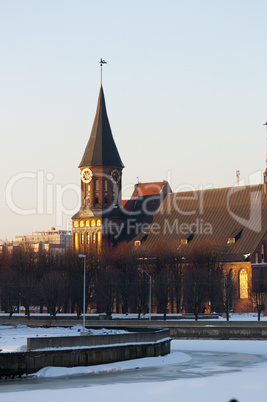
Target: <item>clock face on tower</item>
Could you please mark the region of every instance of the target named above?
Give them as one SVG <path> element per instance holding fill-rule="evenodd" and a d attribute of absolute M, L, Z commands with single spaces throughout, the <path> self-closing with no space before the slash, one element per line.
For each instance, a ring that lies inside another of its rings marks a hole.
<path fill-rule="evenodd" d="M 111 172 L 111 177 L 113 181 L 113 182 L 117 183 L 119 182 L 121 177 L 120 172 L 119 170 L 115 169 Z"/>
<path fill-rule="evenodd" d="M 92 171 L 88 168 L 84 168 L 81 172 L 81 180 L 85 183 L 89 183 L 92 179 L 93 175 Z"/>

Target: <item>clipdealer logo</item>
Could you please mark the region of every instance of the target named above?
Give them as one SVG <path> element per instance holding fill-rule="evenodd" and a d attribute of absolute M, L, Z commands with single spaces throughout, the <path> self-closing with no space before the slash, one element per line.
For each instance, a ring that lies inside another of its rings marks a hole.
<path fill-rule="evenodd" d="M 81 200 L 80 187 L 72 183 L 64 185 L 51 183 L 55 176 L 51 173 L 46 174 L 42 171 L 35 172 L 23 172 L 15 174 L 8 182 L 6 186 L 6 190 L 5 194 L 6 202 L 10 210 L 16 214 L 24 216 L 39 215 L 50 215 L 55 214 L 55 226 L 62 226 L 63 222 L 63 215 L 73 215 L 77 210 Z M 21 185 L 22 183 L 27 190 L 27 186 L 33 185 L 35 189 L 35 205 L 31 208 L 22 207 L 20 197 L 14 195 L 17 186 Z M 66 208 L 66 202 L 67 193 L 71 192 L 75 195 L 77 202 L 73 208 Z"/>
<path fill-rule="evenodd" d="M 128 235 L 147 231 L 149 225 L 149 232 L 155 234 L 175 234 L 185 235 L 189 233 L 213 235 L 212 223 L 204 221 L 205 203 L 205 190 L 215 189 L 210 185 L 196 189 L 188 184 L 176 190 L 171 198 L 172 203 L 165 202 L 163 194 L 153 195 L 140 204 L 140 209 L 133 211 L 122 210 L 127 218 L 122 228 L 108 227 L 117 237 L 124 229 Z M 10 210 L 16 214 L 25 216 L 36 215 L 55 215 L 55 226 L 62 226 L 64 214 L 69 217 L 75 214 L 81 206 L 81 189 L 79 185 L 71 183 L 65 185 L 52 183 L 55 177 L 53 173 L 46 173 L 42 171 L 35 172 L 20 172 L 11 177 L 6 186 L 6 202 Z M 226 196 L 225 214 L 226 212 L 239 224 L 257 233 L 262 230 L 262 194 L 259 186 L 252 187 L 250 191 L 246 193 L 247 200 L 242 196 L 247 216 L 242 216 L 240 209 L 235 207 L 236 202 L 232 202 L 246 187 L 240 181 L 240 186 L 231 187 Z M 138 222 L 138 218 L 141 213 L 154 216 L 155 210 L 150 208 L 149 200 L 155 200 L 161 204 L 157 214 L 164 214 L 166 218 L 160 224 L 155 220 L 150 224 Z M 34 192 L 32 207 L 23 207 L 23 203 L 17 191 L 22 184 L 25 189 L 30 186 Z M 261 170 L 249 175 L 249 181 L 260 182 Z M 72 208 L 67 207 L 70 193 L 72 200 L 75 196 L 75 201 Z M 115 201 L 120 199 L 121 193 L 116 189 L 114 197 Z M 189 205 L 195 205 L 192 209 L 184 208 L 186 200 Z M 134 186 L 126 185 L 122 190 L 127 189 Z M 175 217 L 170 218 L 172 211 L 176 213 Z M 114 204 L 104 212 L 107 212 L 113 208 Z"/>

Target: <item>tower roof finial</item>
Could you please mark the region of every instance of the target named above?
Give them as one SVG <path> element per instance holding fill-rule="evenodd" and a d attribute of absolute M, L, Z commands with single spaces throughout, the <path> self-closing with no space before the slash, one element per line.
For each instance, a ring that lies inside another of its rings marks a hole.
<path fill-rule="evenodd" d="M 107 64 L 107 62 L 101 58 L 100 61 L 100 71 L 101 85 L 102 87 L 102 68 L 103 64 Z"/>

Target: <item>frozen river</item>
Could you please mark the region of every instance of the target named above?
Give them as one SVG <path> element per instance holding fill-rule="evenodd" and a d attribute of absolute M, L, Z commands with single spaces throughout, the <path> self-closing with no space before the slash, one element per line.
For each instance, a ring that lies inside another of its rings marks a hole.
<path fill-rule="evenodd" d="M 87 400 L 117 402 L 135 402 L 139 400 L 149 402 L 161 402 L 165 400 L 175 400 L 182 402 L 228 402 L 234 397 L 240 402 L 250 402 L 254 400 L 265 401 L 267 392 L 266 382 L 267 372 L 267 341 L 197 340 L 173 340 L 170 355 L 132 360 L 96 366 L 68 368 L 56 367 L 48 367 L 41 370 L 31 377 L 13 380 L 0 381 L 0 402 L 12 402 L 16 400 L 23 402 L 44 402 L 48 400 L 60 402 L 73 402 L 73 400 Z M 24 350 L 27 336 L 66 336 L 75 334 L 79 328 L 63 329 L 54 327 L 49 333 L 47 329 L 20 327 L 5 327 L 0 330 L 0 348 L 3 352 Z"/>
<path fill-rule="evenodd" d="M 142 367 L 142 360 L 135 360 L 135 367 L 128 369 L 122 368 L 120 363 L 112 364 L 116 367 L 106 371 L 98 371 L 95 365 L 93 371 L 85 374 L 63 375 L 58 372 L 59 377 L 49 377 L 48 370 L 45 377 L 30 377 L 19 379 L 2 381 L 0 384 L 0 393 L 5 392 L 21 392 L 29 390 L 60 389 L 91 387 L 101 385 L 111 385 L 118 384 L 159 382 L 186 379 L 192 379 L 216 376 L 226 374 L 239 372 L 245 368 L 258 366 L 267 361 L 266 355 L 258 355 L 247 353 L 237 353 L 206 351 L 201 350 L 191 351 L 183 350 L 178 363 L 173 363 L 148 367 Z M 179 352 L 176 348 L 182 341 L 175 341 L 172 353 Z"/>

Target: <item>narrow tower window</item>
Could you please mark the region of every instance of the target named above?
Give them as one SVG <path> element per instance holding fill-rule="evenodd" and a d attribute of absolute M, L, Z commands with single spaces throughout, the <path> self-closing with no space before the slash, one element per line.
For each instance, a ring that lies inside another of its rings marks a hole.
<path fill-rule="evenodd" d="M 101 243 L 101 233 L 99 230 L 97 233 L 97 237 L 98 247 L 100 247 Z"/>
<path fill-rule="evenodd" d="M 96 235 L 94 231 L 92 234 L 92 244 L 95 244 L 96 240 Z"/>
<path fill-rule="evenodd" d="M 79 235 L 76 231 L 75 236 L 75 249 L 78 250 L 79 248 Z"/>
<path fill-rule="evenodd" d="M 248 297 L 248 275 L 246 269 L 243 268 L 239 273 L 239 280 L 240 294 L 240 298 L 243 299 L 247 299 Z"/>

